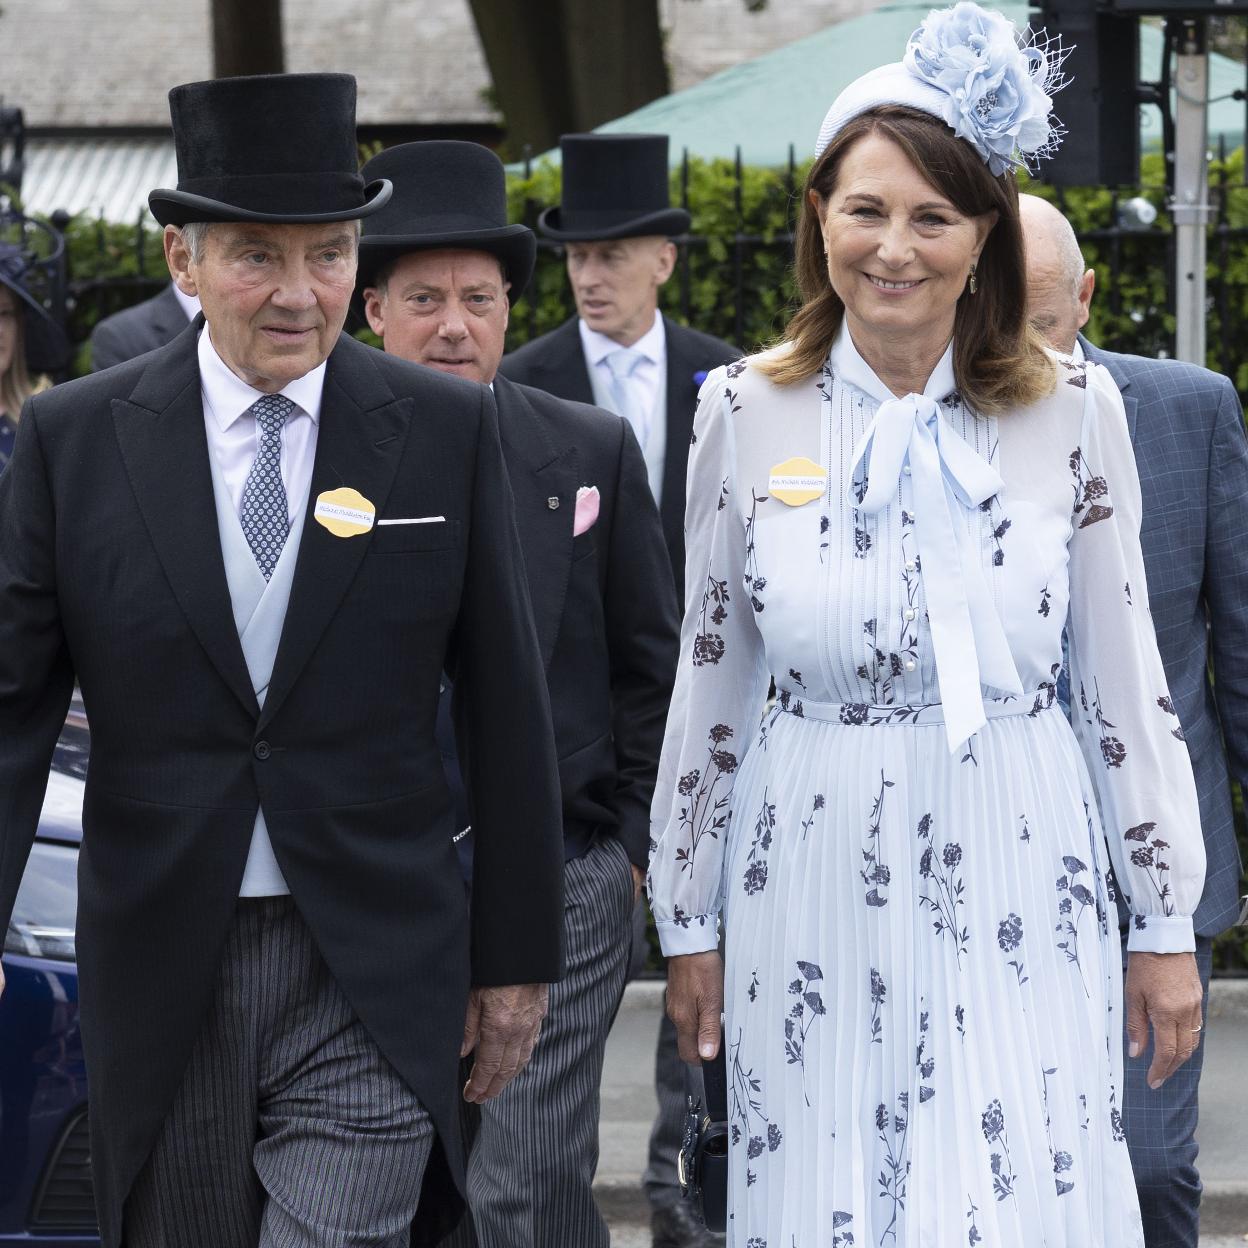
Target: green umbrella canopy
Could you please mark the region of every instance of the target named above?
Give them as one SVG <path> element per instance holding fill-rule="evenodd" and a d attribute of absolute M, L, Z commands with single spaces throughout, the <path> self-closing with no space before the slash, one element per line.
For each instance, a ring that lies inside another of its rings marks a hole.
<path fill-rule="evenodd" d="M 770 53 L 726 69 L 685 90 L 664 97 L 597 128 L 602 133 L 641 132 L 669 134 L 671 163 L 679 163 L 683 151 L 704 158 L 733 158 L 738 147 L 746 164 L 774 166 L 786 164 L 791 143 L 799 163 L 809 157 L 826 111 L 838 93 L 859 75 L 881 64 L 901 58 L 908 38 L 933 6 L 929 3 L 893 3 L 840 23 Z M 1210 140 L 1214 146 L 1220 133 L 1231 148 L 1243 141 L 1244 105 L 1224 98 L 1210 108 Z M 1209 96 L 1216 100 L 1244 86 L 1244 67 L 1216 54 L 1211 57 Z M 1160 70 L 1164 35 L 1155 24 L 1145 24 L 1141 31 L 1141 59 L 1144 79 L 1157 80 Z M 1141 109 L 1141 133 L 1144 150 L 1161 146 L 1161 118 L 1155 106 Z M 1028 6 L 1006 4 L 995 7 L 1020 26 L 1027 22 Z M 1065 117 L 1066 123 L 1077 136 L 1077 118 Z M 1055 110 L 1062 117 L 1061 95 L 1057 96 Z M 546 155 L 557 161 L 558 149 Z"/>

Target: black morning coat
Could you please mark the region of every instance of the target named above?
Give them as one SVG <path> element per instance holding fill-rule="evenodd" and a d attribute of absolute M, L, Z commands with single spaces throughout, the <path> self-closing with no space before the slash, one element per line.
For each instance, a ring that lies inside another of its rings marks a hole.
<path fill-rule="evenodd" d="M 461 1209 L 457 1062 L 469 986 L 549 982 L 561 975 L 563 853 L 557 773 L 548 701 L 490 390 L 421 368 L 342 337 L 329 357 L 310 497 L 347 485 L 374 502 L 379 518 L 446 517 L 446 523 L 375 527 L 366 535 L 338 539 L 307 514 L 285 626 L 263 710 L 258 708 L 237 636 L 219 543 L 193 327 L 161 351 L 34 397 L 24 410 L 15 456 L 0 482 L 0 921 L 7 921 L 35 830 L 54 742 L 77 678 L 93 731 L 79 868 L 78 952 L 82 1027 L 90 1088 L 93 1169 L 105 1248 L 120 1245 L 123 1203 L 168 1109 L 207 1008 L 260 804 L 280 867 L 331 971 L 379 1046 L 433 1116 L 439 1136 L 413 1243 L 435 1242 Z M 452 840 L 451 806 L 433 731 L 443 665 L 456 680 L 476 823 L 477 859 L 471 921 Z"/>
<path fill-rule="evenodd" d="M 93 371 L 102 371 L 171 342 L 184 332 L 189 322 L 171 283 L 157 295 L 139 304 L 122 310 L 98 322 L 91 334 L 90 345 L 91 366 Z"/>
<path fill-rule="evenodd" d="M 683 604 L 684 562 L 684 519 L 688 457 L 698 390 L 706 372 L 740 358 L 742 353 L 728 343 L 664 318 L 667 362 L 667 445 L 660 504 L 663 531 L 672 565 L 679 601 Z M 579 318 L 574 317 L 560 327 L 532 341 L 504 357 L 499 371 L 510 380 L 546 391 L 558 397 L 586 403 L 595 402 L 580 336 Z"/>
<path fill-rule="evenodd" d="M 596 829 L 619 837 L 631 862 L 644 871 L 648 864 L 650 807 L 679 648 L 679 621 L 669 562 L 640 447 L 628 422 L 618 416 L 497 377 L 494 384 L 504 456 L 515 501 L 516 517 L 554 721 L 566 835 L 583 845 Z M 574 513 L 564 502 L 583 486 L 596 486 L 601 499 L 598 520 L 585 532 L 574 536 Z"/>

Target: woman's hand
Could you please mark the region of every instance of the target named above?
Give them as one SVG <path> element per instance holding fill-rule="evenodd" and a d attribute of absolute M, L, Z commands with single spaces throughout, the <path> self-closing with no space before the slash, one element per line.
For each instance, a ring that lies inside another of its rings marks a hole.
<path fill-rule="evenodd" d="M 686 1063 L 693 1064 L 714 1058 L 719 1050 L 724 992 L 724 973 L 722 960 L 717 950 L 702 953 L 676 956 L 668 958 L 667 1013 L 676 1027 L 679 1055 Z"/>
<path fill-rule="evenodd" d="M 1147 1076 L 1150 1088 L 1156 1090 L 1189 1058 L 1199 1045 L 1202 1026 L 1202 988 L 1194 956 L 1190 953 L 1159 954 L 1134 951 L 1129 954 L 1125 992 L 1129 1057 L 1135 1058 L 1146 1051 L 1150 1022 L 1153 1030 L 1154 1054 Z"/>

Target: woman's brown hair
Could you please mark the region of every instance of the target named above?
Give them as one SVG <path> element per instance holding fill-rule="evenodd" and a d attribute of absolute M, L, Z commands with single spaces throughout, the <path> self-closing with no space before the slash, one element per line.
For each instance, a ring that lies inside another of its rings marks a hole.
<path fill-rule="evenodd" d="M 41 378 L 32 381 L 28 371 L 26 357 L 24 318 L 20 301 L 11 295 L 16 323 L 16 335 L 10 367 L 0 378 L 0 412 L 5 412 L 13 425 L 18 422 L 22 406 L 27 398 L 45 388 L 47 383 Z M 0 288 L 8 293 L 5 287 Z"/>
<path fill-rule="evenodd" d="M 802 196 L 796 234 L 796 280 L 802 304 L 790 322 L 780 345 L 788 347 L 759 361 L 757 367 L 775 383 L 786 386 L 813 376 L 823 365 L 844 318 L 844 304 L 830 284 L 820 218 L 809 200 L 812 190 L 825 205 L 835 189 L 840 166 L 852 145 L 869 134 L 878 134 L 893 141 L 936 190 L 968 217 L 997 212 L 997 222 L 988 235 L 977 265 L 977 293 L 963 292 L 956 305 L 954 328 L 954 369 L 959 391 L 972 409 L 987 415 L 1030 404 L 1053 391 L 1056 372 L 1041 340 L 1027 322 L 1024 256 L 1016 182 L 1011 172 L 995 178 L 975 150 L 935 117 L 908 107 L 888 104 L 853 118 L 835 137 L 810 171 Z"/>

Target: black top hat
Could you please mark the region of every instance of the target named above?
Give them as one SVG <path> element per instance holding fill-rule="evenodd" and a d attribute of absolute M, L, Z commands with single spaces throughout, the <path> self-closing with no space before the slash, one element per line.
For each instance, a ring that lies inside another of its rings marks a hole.
<path fill-rule="evenodd" d="M 363 217 L 383 206 L 392 190 L 386 181 L 366 185 L 359 172 L 355 125 L 356 81 L 347 74 L 291 74 L 230 78 L 180 85 L 169 92 L 178 168 L 178 189 L 156 189 L 149 196 L 150 210 L 161 225 L 183 225 L 194 222 L 324 223 Z"/>
<path fill-rule="evenodd" d="M 30 291 L 30 276 L 37 262 L 32 254 L 11 242 L 0 242 L 0 284 L 15 294 L 24 320 L 25 357 L 28 371 L 35 374 L 60 372 L 67 366 L 70 351 L 68 339 L 64 331 Z"/>
<path fill-rule="evenodd" d="M 666 135 L 574 134 L 561 137 L 563 178 L 561 204 L 543 211 L 537 226 L 546 237 L 564 241 L 591 241 L 655 235 L 678 235 L 687 232 L 692 219 L 684 209 L 670 207 L 668 183 L 668 139 Z"/>
<path fill-rule="evenodd" d="M 388 204 L 365 224 L 360 241 L 357 290 L 373 285 L 380 270 L 391 261 L 409 252 L 448 248 L 479 250 L 499 257 L 511 286 L 510 297 L 515 300 L 530 280 L 534 266 L 537 242 L 531 230 L 521 224 L 508 224 L 505 172 L 497 156 L 485 147 L 471 142 L 440 140 L 402 144 L 383 151 L 368 162 L 362 171 L 365 177 L 387 178 L 395 191 Z"/>

